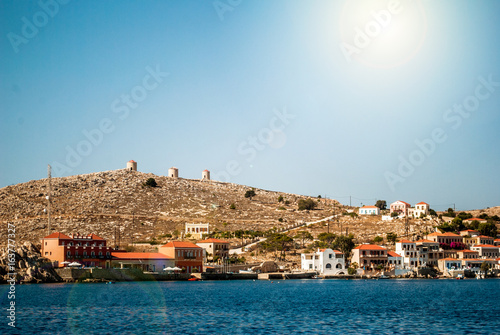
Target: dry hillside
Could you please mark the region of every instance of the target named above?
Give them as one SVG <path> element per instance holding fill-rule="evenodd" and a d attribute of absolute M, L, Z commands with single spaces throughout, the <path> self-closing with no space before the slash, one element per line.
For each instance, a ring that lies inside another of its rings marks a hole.
<path fill-rule="evenodd" d="M 119 229 L 122 243 L 146 240 L 176 230 L 182 231 L 185 222 L 211 222 L 211 229 L 228 230 L 266 230 L 273 227 L 284 227 L 302 221 L 313 221 L 331 215 L 336 202 L 332 200 L 322 200 L 316 211 L 296 211 L 298 199 L 308 197 L 259 189 L 254 189 L 257 195 L 251 200 L 243 196 L 250 187 L 229 183 L 172 178 L 139 172 L 123 170 L 103 172 L 59 178 L 52 178 L 52 220 L 51 229 L 67 233 L 95 233 L 111 241 L 114 239 L 114 229 Z M 29 241 L 39 243 L 41 237 L 47 234 L 47 215 L 43 212 L 47 205 L 48 179 L 43 179 L 10 186 L 0 189 L 0 218 L 5 228 L 9 222 L 16 225 L 16 237 L 20 242 Z M 154 188 L 143 186 L 148 178 L 154 178 L 159 186 Z M 291 203 L 287 205 L 277 202 L 280 195 Z M 231 203 L 235 204 L 235 209 L 230 208 Z"/>

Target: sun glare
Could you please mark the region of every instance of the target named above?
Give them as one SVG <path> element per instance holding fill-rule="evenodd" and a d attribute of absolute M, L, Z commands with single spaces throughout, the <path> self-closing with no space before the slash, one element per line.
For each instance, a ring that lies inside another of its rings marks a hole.
<path fill-rule="evenodd" d="M 350 61 L 357 61 L 372 67 L 383 68 L 388 68 L 397 66 L 407 62 L 412 59 L 421 47 L 426 37 L 427 25 L 425 12 L 421 1 L 415 0 L 349 0 L 345 3 L 340 20 L 340 48 L 346 58 Z"/>

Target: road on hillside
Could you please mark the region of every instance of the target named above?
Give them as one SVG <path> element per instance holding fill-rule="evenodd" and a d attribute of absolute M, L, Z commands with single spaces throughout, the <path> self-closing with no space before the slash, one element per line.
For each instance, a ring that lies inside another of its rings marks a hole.
<path fill-rule="evenodd" d="M 243 253 L 244 253 L 243 248 L 246 248 L 251 247 L 259 243 L 263 242 L 268 239 L 264 237 L 262 237 L 257 241 L 240 248 L 232 249 L 229 250 L 229 254 L 234 254 L 239 255 Z M 283 233 L 286 232 L 294 230 L 303 228 L 303 227 L 311 225 L 317 223 L 330 220 L 336 217 L 337 217 L 337 215 L 333 215 L 322 219 L 306 223 L 303 225 L 296 227 L 287 229 L 282 231 Z"/>

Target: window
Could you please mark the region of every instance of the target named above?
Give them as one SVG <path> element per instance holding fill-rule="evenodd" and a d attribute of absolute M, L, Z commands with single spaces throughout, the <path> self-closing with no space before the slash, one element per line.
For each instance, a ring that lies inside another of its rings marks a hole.
<path fill-rule="evenodd" d="M 91 257 L 95 257 L 95 253 L 93 250 L 91 253 Z"/>
<path fill-rule="evenodd" d="M 67 251 L 67 257 L 71 257 L 71 252 L 69 251 Z"/>
<path fill-rule="evenodd" d="M 342 267 L 342 266 L 340 263 L 336 265 L 337 270 L 338 269 L 341 269 Z"/>
<path fill-rule="evenodd" d="M 326 265 L 326 269 L 331 269 L 332 267 L 330 263 L 327 263 Z"/>
<path fill-rule="evenodd" d="M 329 258 L 331 259 L 332 258 L 332 254 L 329 254 Z"/>

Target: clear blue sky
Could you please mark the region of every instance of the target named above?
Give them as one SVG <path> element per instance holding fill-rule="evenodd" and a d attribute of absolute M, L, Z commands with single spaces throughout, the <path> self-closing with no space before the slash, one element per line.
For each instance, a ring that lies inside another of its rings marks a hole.
<path fill-rule="evenodd" d="M 454 205 L 460 210 L 500 205 L 500 111 L 500 26 L 498 1 L 326 1 L 247 1 L 61 1 L 0 1 L 1 58 L 0 187 L 46 177 L 47 164 L 53 165 L 53 176 L 65 176 L 124 168 L 129 159 L 138 161 L 139 170 L 166 176 L 169 167 L 178 166 L 182 178 L 200 178 L 202 169 L 210 169 L 213 178 L 267 189 L 316 196 L 320 194 L 347 203 L 371 205 L 378 199 L 430 203 L 438 211 Z"/>

